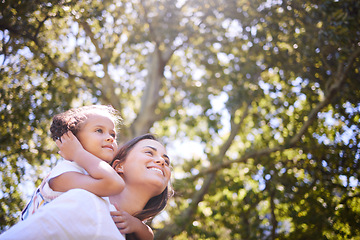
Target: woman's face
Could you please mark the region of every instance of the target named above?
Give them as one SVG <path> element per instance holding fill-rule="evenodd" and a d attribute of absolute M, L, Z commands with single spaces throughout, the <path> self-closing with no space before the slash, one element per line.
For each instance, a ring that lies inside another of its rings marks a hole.
<path fill-rule="evenodd" d="M 167 186 L 169 182 L 171 174 L 170 165 L 170 160 L 163 145 L 157 141 L 149 139 L 145 139 L 140 141 L 131 149 L 126 158 L 125 162 L 121 165 L 124 180 L 126 185 L 141 186 L 145 187 L 146 190 L 153 191 L 153 196 L 161 194 Z"/>

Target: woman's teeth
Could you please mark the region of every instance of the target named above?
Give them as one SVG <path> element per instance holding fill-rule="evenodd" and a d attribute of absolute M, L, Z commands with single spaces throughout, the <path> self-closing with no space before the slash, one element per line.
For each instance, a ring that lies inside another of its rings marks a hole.
<path fill-rule="evenodd" d="M 163 175 L 164 175 L 162 171 L 160 169 L 156 168 L 147 168 L 150 170 L 158 171 L 159 172 Z"/>

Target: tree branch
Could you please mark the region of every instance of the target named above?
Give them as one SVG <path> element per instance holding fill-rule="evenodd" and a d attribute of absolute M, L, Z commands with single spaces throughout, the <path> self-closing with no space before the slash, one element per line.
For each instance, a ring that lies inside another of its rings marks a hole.
<path fill-rule="evenodd" d="M 320 111 L 322 109 L 330 103 L 335 94 L 339 92 L 343 83 L 344 82 L 349 71 L 356 58 L 360 55 L 360 48 L 358 48 L 349 58 L 343 71 L 341 71 L 343 65 L 339 64 L 338 70 L 336 76 L 337 81 L 334 81 L 329 90 L 323 101 L 319 102 L 315 108 L 308 114 L 308 119 L 303 125 L 296 135 L 291 138 L 288 144 L 278 146 L 273 148 L 269 148 L 261 150 L 254 150 L 254 152 L 249 153 L 237 159 L 224 161 L 201 171 L 197 175 L 189 177 L 189 179 L 196 179 L 207 174 L 219 171 L 221 169 L 229 167 L 234 163 L 246 162 L 249 158 L 256 158 L 273 153 L 278 151 L 282 151 L 286 149 L 293 148 L 300 139 L 304 134 L 308 128 L 317 117 L 317 115 Z"/>
<path fill-rule="evenodd" d="M 325 107 L 329 104 L 334 97 L 341 89 L 342 84 L 345 82 L 346 78 L 351 66 L 354 62 L 356 58 L 360 55 L 360 46 L 352 53 L 348 60 L 344 70 L 344 63 L 342 62 L 339 63 L 336 74 L 334 80 L 327 91 L 324 100 L 318 103 L 316 107 L 308 114 L 307 119 L 301 128 L 296 135 L 291 138 L 288 148 L 293 147 L 297 143 L 307 130 L 308 128 L 313 122 L 317 118 L 317 114 Z"/>

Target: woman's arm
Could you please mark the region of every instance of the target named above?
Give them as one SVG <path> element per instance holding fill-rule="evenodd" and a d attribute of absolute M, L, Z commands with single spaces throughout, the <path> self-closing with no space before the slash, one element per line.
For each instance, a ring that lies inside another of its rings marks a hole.
<path fill-rule="evenodd" d="M 56 143 L 60 150 L 60 154 L 67 160 L 72 160 L 85 169 L 90 175 L 86 175 L 76 172 L 66 172 L 50 180 L 49 185 L 54 191 L 65 192 L 71 189 L 80 188 L 91 192 L 99 196 L 108 196 L 120 193 L 123 189 L 125 184 L 123 179 L 118 174 L 109 164 L 85 150 L 73 133 L 69 131 L 61 137 L 61 141 L 57 140 Z"/>

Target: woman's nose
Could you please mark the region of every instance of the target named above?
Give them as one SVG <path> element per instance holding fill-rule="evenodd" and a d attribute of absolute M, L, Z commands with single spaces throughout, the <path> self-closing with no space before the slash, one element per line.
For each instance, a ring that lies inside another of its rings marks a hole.
<path fill-rule="evenodd" d="M 159 165 L 164 166 L 165 164 L 165 160 L 163 158 L 159 157 L 157 159 L 156 157 L 155 163 L 157 163 Z"/>

